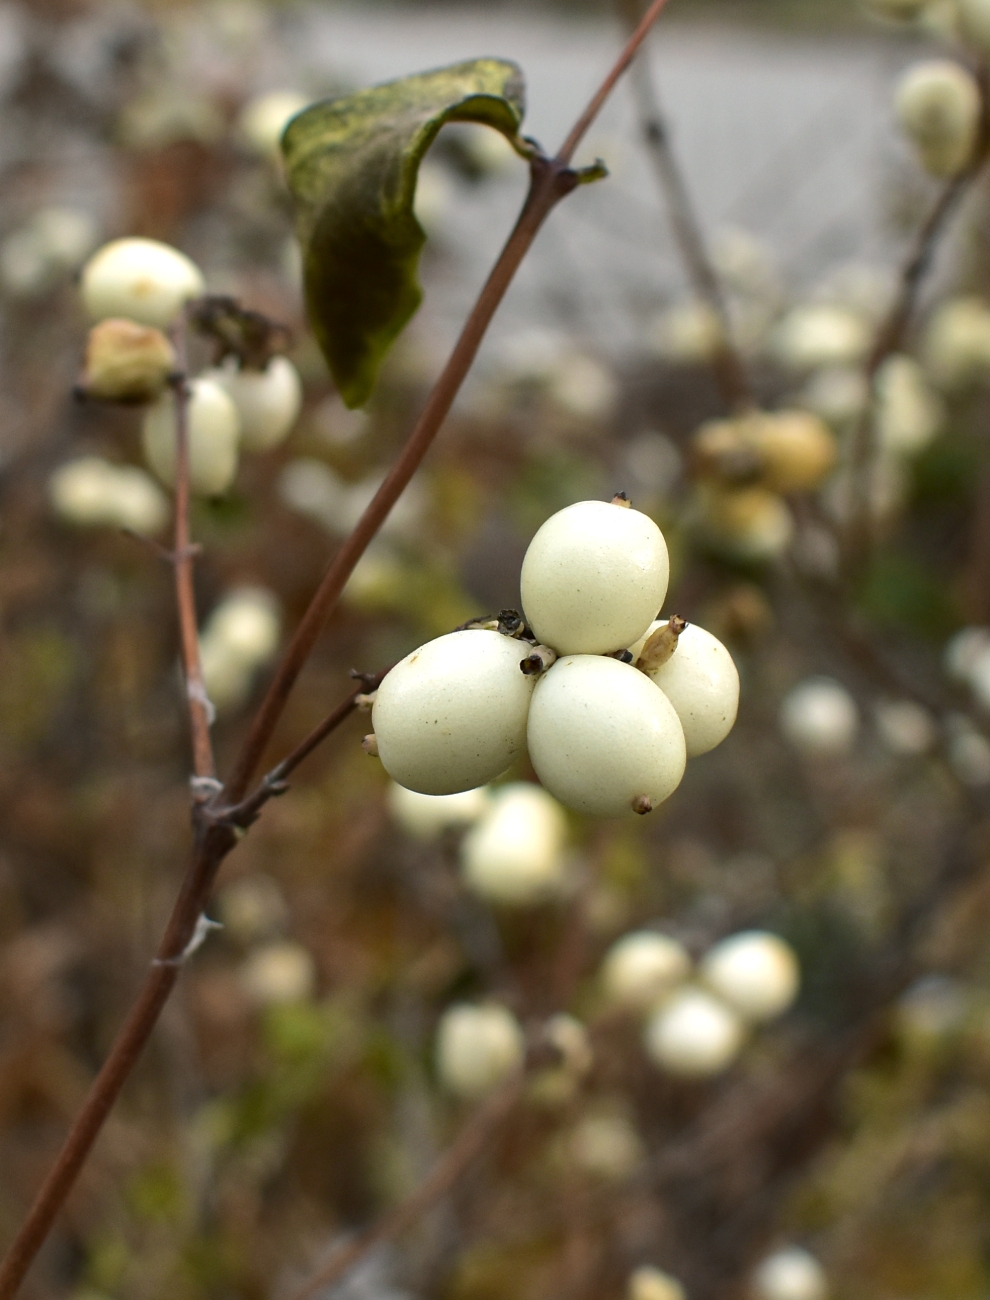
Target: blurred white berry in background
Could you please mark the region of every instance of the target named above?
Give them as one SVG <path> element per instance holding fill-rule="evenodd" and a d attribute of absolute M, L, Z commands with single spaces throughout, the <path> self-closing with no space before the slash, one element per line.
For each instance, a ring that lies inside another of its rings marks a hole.
<path fill-rule="evenodd" d="M 955 6 L 959 31 L 965 42 L 984 54 L 990 53 L 990 3 L 986 0 L 955 0 Z"/>
<path fill-rule="evenodd" d="M 128 402 L 144 402 L 158 397 L 177 364 L 176 354 L 170 342 L 159 330 L 124 319 L 108 318 L 93 327 L 88 336 L 84 365 L 79 388 L 84 395 L 105 400 Z"/>
<path fill-rule="evenodd" d="M 48 495 L 54 512 L 65 522 L 79 526 L 104 526 L 129 529 L 144 536 L 152 536 L 161 531 L 168 519 L 170 511 L 168 499 L 151 477 L 137 467 L 113 464 L 97 456 L 87 456 L 65 463 L 53 472 L 48 484 Z"/>
<path fill-rule="evenodd" d="M 912 456 L 924 449 L 936 436 L 945 418 L 944 406 L 939 398 L 928 386 L 921 368 L 912 358 L 895 354 L 885 361 L 878 372 L 875 381 L 877 403 L 875 419 L 879 447 L 886 452 Z"/>
<path fill-rule="evenodd" d="M 747 1021 L 758 1022 L 768 1021 L 782 1014 L 792 1005 L 798 993 L 800 974 L 796 956 L 790 945 L 776 935 L 761 931 L 744 931 L 724 939 L 711 948 L 699 965 L 699 975 L 708 987 Z"/>
<path fill-rule="evenodd" d="M 425 794 L 449 794 L 476 787 L 496 778 L 524 751 L 527 715 L 534 682 L 519 669 L 529 647 L 495 631 L 475 629 L 449 633 L 416 649 L 385 676 L 377 692 L 372 715 L 379 757 L 390 776 L 401 784 Z"/>
<path fill-rule="evenodd" d="M 717 355 L 723 339 L 723 329 L 718 316 L 709 305 L 697 300 L 690 300 L 670 306 L 656 318 L 648 332 L 647 341 L 653 351 L 667 361 L 683 364 L 699 364 L 707 362 Z"/>
<path fill-rule="evenodd" d="M 780 725 L 785 738 L 797 748 L 810 755 L 823 756 L 836 756 L 848 753 L 853 747 L 859 728 L 859 713 L 853 697 L 841 684 L 827 677 L 815 677 L 802 682 L 786 696 L 780 711 Z"/>
<path fill-rule="evenodd" d="M 687 1300 L 685 1289 L 679 1281 L 668 1273 L 649 1265 L 645 1265 L 636 1269 L 630 1276 L 627 1287 L 626 1300 Z"/>
<path fill-rule="evenodd" d="M 882 701 L 876 705 L 874 715 L 878 733 L 883 744 L 891 753 L 909 756 L 924 754 L 931 749 L 937 738 L 937 731 L 932 715 L 923 707 L 911 700 Z"/>
<path fill-rule="evenodd" d="M 94 320 L 121 317 L 165 330 L 176 319 L 185 302 L 204 294 L 205 286 L 202 274 L 193 262 L 178 250 L 158 241 L 133 237 L 112 241 L 96 251 L 83 268 L 80 289 L 85 309 Z"/>
<path fill-rule="evenodd" d="M 960 781 L 975 788 L 990 784 L 990 741 L 974 727 L 971 721 L 964 714 L 952 714 L 946 720 L 948 735 L 948 757 L 953 770 Z"/>
<path fill-rule="evenodd" d="M 962 629 L 951 637 L 945 647 L 943 654 L 943 668 L 949 678 L 962 684 L 970 684 L 974 668 L 985 653 L 990 652 L 990 628 L 979 626 L 970 626 Z"/>
<path fill-rule="evenodd" d="M 673 993 L 647 1023 L 643 1041 L 647 1052 L 655 1063 L 668 1072 L 679 1076 L 700 1078 L 717 1075 L 729 1067 L 738 1055 L 745 1039 L 745 1028 L 740 1016 L 722 1001 L 700 988 L 686 987 Z"/>
<path fill-rule="evenodd" d="M 237 118 L 237 133 L 242 142 L 261 156 L 276 160 L 280 155 L 280 142 L 282 133 L 290 120 L 313 101 L 296 91 L 288 90 L 275 90 L 254 97 L 245 104 Z"/>
<path fill-rule="evenodd" d="M 808 1252 L 798 1247 L 789 1247 L 767 1257 L 754 1273 L 752 1282 L 753 1300 L 827 1300 L 829 1288 L 826 1275 L 820 1263 Z"/>
<path fill-rule="evenodd" d="M 841 366 L 857 363 L 863 359 L 871 343 L 871 332 L 868 322 L 859 314 L 841 305 L 825 303 L 812 303 L 794 307 L 778 325 L 772 338 L 772 349 L 781 362 L 796 370 L 810 370 L 828 366 Z"/>
<path fill-rule="evenodd" d="M 455 193 L 454 184 L 445 168 L 437 162 L 428 159 L 420 165 L 416 182 L 413 206 L 414 216 L 428 237 L 437 238 L 442 234 L 445 221 L 454 201 Z"/>
<path fill-rule="evenodd" d="M 945 389 L 954 390 L 981 379 L 990 373 L 990 307 L 979 297 L 956 297 L 941 303 L 930 318 L 923 338 L 923 354 L 925 366 L 934 381 Z"/>
<path fill-rule="evenodd" d="M 799 396 L 799 402 L 833 425 L 844 425 L 856 419 L 865 408 L 869 395 L 869 385 L 859 367 L 841 366 L 830 366 L 816 371 L 809 379 Z"/>
<path fill-rule="evenodd" d="M 955 176 L 966 167 L 972 158 L 979 128 L 981 109 L 981 96 L 978 83 L 969 71 L 951 59 L 932 59 L 913 64 L 902 74 L 896 86 L 894 101 L 898 121 L 915 148 L 921 165 L 934 176 L 943 177 Z"/>
<path fill-rule="evenodd" d="M 524 905 L 540 902 L 560 893 L 565 881 L 566 818 L 558 802 L 539 786 L 521 782 L 494 789 L 488 809 L 464 838 L 460 849 L 463 877 L 469 889 L 493 902 L 511 905 Z"/>
<path fill-rule="evenodd" d="M 5 293 L 13 297 L 33 297 L 47 292 L 77 268 L 94 247 L 98 238 L 98 224 L 90 214 L 80 209 L 65 207 L 47 207 L 38 211 L 23 225 L 17 228 L 0 243 L 0 285 Z"/>
<path fill-rule="evenodd" d="M 243 587 L 232 590 L 216 608 L 207 621 L 200 637 L 201 659 L 207 694 L 219 711 L 237 708 L 249 695 L 257 671 L 272 659 L 278 647 L 281 631 L 281 619 L 277 600 L 271 592 L 259 587 Z"/>
<path fill-rule="evenodd" d="M 260 873 L 252 873 L 230 882 L 218 892 L 216 903 L 218 916 L 224 927 L 225 933 L 237 942 L 247 944 L 276 934 L 283 929 L 289 918 L 289 909 L 282 890 L 271 877 Z"/>
<path fill-rule="evenodd" d="M 202 377 L 219 385 L 233 401 L 240 419 L 240 448 L 250 452 L 265 452 L 285 441 L 299 415 L 303 398 L 302 385 L 298 372 L 292 362 L 284 356 L 273 356 L 263 371 L 239 368 L 233 359 L 204 372 Z"/>
<path fill-rule="evenodd" d="M 482 1096 L 523 1066 L 525 1046 L 521 1028 L 512 1013 L 499 1004 L 489 1003 L 482 1005 L 457 1004 L 442 1014 L 437 1030 L 436 1063 L 438 1076 L 443 1087 L 458 1096 L 469 1099 Z"/>
<path fill-rule="evenodd" d="M 388 784 L 387 799 L 389 812 L 403 831 L 415 839 L 426 841 L 436 840 L 448 829 L 462 828 L 479 820 L 491 807 L 491 789 L 486 786 L 448 795 L 426 795 L 408 789 L 393 781 Z"/>
<path fill-rule="evenodd" d="M 621 1181 L 631 1176 L 642 1163 L 644 1156 L 643 1145 L 633 1125 L 622 1115 L 604 1113 L 588 1115 L 581 1119 L 568 1136 L 567 1147 L 570 1158 L 578 1168 L 594 1177 L 609 1181 Z"/>
<path fill-rule="evenodd" d="M 715 549 L 736 560 L 755 563 L 772 561 L 786 552 L 794 537 L 794 519 L 786 504 L 777 493 L 760 486 L 731 489 L 713 483 L 705 482 L 700 485 L 696 498 L 697 524 L 705 540 Z"/>
<path fill-rule="evenodd" d="M 607 999 L 617 1005 L 637 1009 L 646 1009 L 688 977 L 691 969 L 691 959 L 686 949 L 676 940 L 666 935 L 651 931 L 636 931 L 621 937 L 606 953 L 601 970 L 602 987 Z"/>
<path fill-rule="evenodd" d="M 248 997 L 259 1006 L 281 1005 L 305 1001 L 313 995 L 316 983 L 316 967 L 311 953 L 299 943 L 287 939 L 259 946 L 245 960 L 240 970 L 241 985 Z"/>
<path fill-rule="evenodd" d="M 230 487 L 236 475 L 238 463 L 239 419 L 236 407 L 225 391 L 210 379 L 200 378 L 190 381 L 187 409 L 190 486 L 193 492 L 206 496 L 220 495 Z M 163 483 L 174 487 L 176 467 L 176 399 L 171 391 L 164 393 L 145 415 L 142 427 L 143 450 L 148 465 Z"/>

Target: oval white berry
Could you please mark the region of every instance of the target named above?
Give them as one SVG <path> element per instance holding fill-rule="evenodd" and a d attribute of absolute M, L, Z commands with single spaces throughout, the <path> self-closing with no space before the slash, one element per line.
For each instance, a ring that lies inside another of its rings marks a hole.
<path fill-rule="evenodd" d="M 195 379 L 190 383 L 187 413 L 190 478 L 192 490 L 199 494 L 209 496 L 222 494 L 229 488 L 236 474 L 238 461 L 239 420 L 235 405 L 221 387 L 207 379 Z M 142 428 L 144 454 L 149 466 L 160 480 L 170 486 L 174 485 L 176 461 L 176 415 L 174 394 L 167 392 L 146 412 Z"/>
<path fill-rule="evenodd" d="M 664 537 L 655 523 L 639 511 L 602 501 L 585 501 L 569 506 L 552 516 L 536 533 L 524 557 L 521 575 L 522 606 L 538 640 L 562 654 L 599 654 L 623 648 L 641 635 L 662 605 L 669 579 L 669 561 Z"/>
<path fill-rule="evenodd" d="M 683 945 L 666 935 L 650 931 L 638 931 L 623 936 L 607 951 L 602 965 L 601 978 L 604 991 L 609 1001 L 618 1005 L 637 1009 L 649 1007 L 688 977 L 691 967 L 691 959 Z"/>
<path fill-rule="evenodd" d="M 915 146 L 922 166 L 933 175 L 947 177 L 960 173 L 972 159 L 982 109 L 979 86 L 972 74 L 956 62 L 942 58 L 917 63 L 908 68 L 898 82 L 895 93 L 895 108 L 900 124 Z"/>
<path fill-rule="evenodd" d="M 593 815 L 616 818 L 634 811 L 647 812 L 671 795 L 682 779 L 686 760 L 684 735 L 676 713 L 663 692 L 634 667 L 606 657 L 573 654 L 557 661 L 538 681 L 530 710 L 527 734 L 531 761 L 544 787 L 567 807 Z"/>
<path fill-rule="evenodd" d="M 800 979 L 799 966 L 794 951 L 784 940 L 773 934 L 761 931 L 746 931 L 731 936 L 713 946 L 700 964 L 700 975 L 711 990 L 747 1020 L 757 1022 L 768 1021 L 780 1015 L 790 1007 L 797 996 Z"/>
<path fill-rule="evenodd" d="M 93 319 L 100 320 L 110 317 L 122 317 L 161 329 L 167 328 L 175 319 L 185 302 L 205 293 L 205 284 L 202 274 L 193 262 L 178 250 L 158 241 L 141 238 L 125 238 L 110 242 L 98 250 L 83 267 L 80 289 L 86 310 Z"/>
<path fill-rule="evenodd" d="M 723 644 L 711 634 L 694 624 L 688 624 L 680 634 L 670 658 L 647 674 L 665 694 L 676 711 L 684 733 L 687 757 L 695 757 L 714 749 L 728 734 L 736 719 L 739 697 L 739 675 L 731 656 Z M 645 637 L 629 649 L 637 658 L 648 636 L 666 625 L 662 620 L 652 624 Z"/>
<path fill-rule="evenodd" d="M 494 631 L 474 629 L 450 633 L 423 645 L 400 662 L 385 676 L 377 693 L 372 715 L 379 756 L 388 774 L 400 784 L 425 794 L 450 794 L 483 785 L 501 774 L 524 749 L 527 717 L 534 681 L 519 669 L 528 646 Z"/>
<path fill-rule="evenodd" d="M 447 795 L 428 795 L 411 790 L 393 781 L 388 787 L 387 800 L 390 813 L 403 830 L 413 838 L 426 841 L 436 839 L 446 830 L 469 825 L 485 815 L 491 805 L 490 793 L 487 786 Z"/>
<path fill-rule="evenodd" d="M 68 523 L 83 526 L 102 525 L 127 529 L 149 537 L 162 529 L 168 518 L 170 504 L 158 486 L 144 471 L 132 466 L 116 465 L 94 456 L 78 458 L 61 466 L 52 475 L 48 485 L 49 498 L 56 513 Z"/>
<path fill-rule="evenodd" d="M 643 1162 L 644 1148 L 635 1127 L 622 1114 L 588 1114 L 576 1124 L 567 1141 L 567 1153 L 576 1166 L 593 1177 L 616 1182 L 629 1178 Z"/>
<path fill-rule="evenodd" d="M 753 1278 L 753 1290 L 756 1300 L 827 1300 L 829 1289 L 826 1275 L 821 1264 L 808 1252 L 796 1246 L 779 1251 L 766 1258 L 756 1271 Z"/>
<path fill-rule="evenodd" d="M 263 664 L 273 656 L 278 646 L 281 630 L 278 602 L 270 591 L 259 587 L 240 587 L 229 593 L 211 615 L 204 634 L 210 638 L 222 640 L 237 657 L 253 665 Z"/>
<path fill-rule="evenodd" d="M 626 1300 L 687 1300 L 685 1289 L 677 1279 L 662 1270 L 649 1266 L 642 1266 L 634 1271 L 629 1278 Z"/>
<path fill-rule="evenodd" d="M 284 90 L 267 92 L 252 98 L 242 109 L 237 121 L 238 133 L 243 142 L 261 155 L 275 159 L 279 156 L 281 136 L 290 120 L 305 108 L 311 101 L 297 91 Z"/>
<path fill-rule="evenodd" d="M 523 1065 L 525 1049 L 522 1031 L 512 1012 L 497 1004 L 476 1005 L 460 1004 L 447 1010 L 441 1017 L 437 1031 L 436 1052 L 437 1073 L 442 1084 L 447 1090 L 461 1097 L 472 1098 L 482 1096 Z"/>
<path fill-rule="evenodd" d="M 704 1077 L 716 1075 L 726 1069 L 736 1057 L 744 1041 L 744 1023 L 730 1007 L 701 989 L 686 988 L 673 994 L 648 1023 L 644 1038 L 646 1050 L 655 1063 L 671 1073 L 687 1077 Z"/>
<path fill-rule="evenodd" d="M 859 726 L 859 713 L 851 694 L 839 683 L 827 677 L 816 677 L 808 680 L 795 687 L 784 700 L 780 714 L 780 724 L 785 737 L 798 748 L 809 754 L 827 756 L 844 754 L 852 748 Z"/>
<path fill-rule="evenodd" d="M 298 372 L 292 362 L 284 356 L 271 357 L 265 370 L 252 370 L 228 364 L 207 370 L 203 376 L 222 387 L 236 406 L 240 420 L 240 446 L 244 451 L 263 452 L 275 447 L 286 439 L 297 419 L 302 405 L 302 385 Z"/>
<path fill-rule="evenodd" d="M 468 833 L 460 847 L 464 880 L 471 890 L 495 902 L 520 905 L 538 902 L 559 892 L 564 880 L 564 854 L 567 828 L 564 813 L 557 801 L 537 785 L 519 782 L 495 790 L 490 810 Z"/>

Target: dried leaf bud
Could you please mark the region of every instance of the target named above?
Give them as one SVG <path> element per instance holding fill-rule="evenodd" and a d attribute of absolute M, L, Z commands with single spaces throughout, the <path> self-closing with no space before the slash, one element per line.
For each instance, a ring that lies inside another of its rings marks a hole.
<path fill-rule="evenodd" d="M 176 369 L 176 357 L 171 343 L 159 330 L 120 318 L 111 318 L 101 322 L 90 331 L 80 389 L 85 395 L 104 400 L 124 402 L 142 402 L 153 400 L 163 391 L 169 374 Z"/>
<path fill-rule="evenodd" d="M 640 650 L 636 661 L 636 667 L 648 674 L 655 671 L 669 660 L 677 647 L 679 637 L 687 626 L 686 620 L 675 614 L 670 617 L 668 622 L 650 634 Z"/>

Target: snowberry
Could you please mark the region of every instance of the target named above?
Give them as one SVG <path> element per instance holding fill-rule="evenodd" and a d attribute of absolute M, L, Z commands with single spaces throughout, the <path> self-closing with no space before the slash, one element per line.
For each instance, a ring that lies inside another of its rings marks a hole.
<path fill-rule="evenodd" d="M 744 1024 L 730 1007 L 701 989 L 690 987 L 676 992 L 663 1004 L 647 1025 L 644 1037 L 646 1050 L 655 1063 L 672 1074 L 700 1077 L 713 1076 L 725 1070 L 737 1056 L 744 1040 Z"/>
<path fill-rule="evenodd" d="M 14 297 L 34 297 L 49 291 L 68 272 L 76 268 L 93 248 L 98 239 L 96 223 L 90 214 L 75 208 L 51 207 L 39 210 L 23 225 L 13 231 L 0 244 L 0 286 Z"/>
<path fill-rule="evenodd" d="M 739 690 L 738 672 L 729 652 L 719 640 L 697 625 L 688 624 L 679 634 L 670 657 L 655 667 L 643 666 L 647 674 L 666 695 L 680 719 L 685 739 L 687 757 L 694 757 L 712 750 L 726 737 L 734 724 L 738 708 Z M 666 621 L 657 621 L 649 628 L 646 636 L 630 648 L 637 660 L 651 634 L 667 626 Z"/>
<path fill-rule="evenodd" d="M 718 315 L 708 304 L 692 300 L 674 305 L 663 312 L 653 324 L 649 341 L 660 356 L 669 361 L 684 364 L 709 362 L 724 344 L 724 332 Z"/>
<path fill-rule="evenodd" d="M 869 325 L 860 314 L 841 305 L 824 303 L 798 305 L 790 311 L 776 329 L 773 342 L 778 356 L 787 365 L 798 370 L 857 363 L 867 353 L 871 339 Z"/>
<path fill-rule="evenodd" d="M 748 562 L 769 561 L 783 554 L 791 543 L 794 532 L 794 522 L 790 510 L 778 494 L 760 486 L 731 488 L 704 482 L 699 491 L 697 500 L 700 526 L 712 545 L 735 559 Z"/>
<path fill-rule="evenodd" d="M 236 474 L 238 459 L 239 421 L 236 407 L 224 390 L 208 379 L 194 379 L 190 384 L 187 410 L 190 481 L 193 492 L 208 496 L 221 494 L 229 488 Z M 145 458 L 157 477 L 169 486 L 174 485 L 176 460 L 176 414 L 174 393 L 166 392 L 146 413 L 142 428 L 142 435 Z"/>
<path fill-rule="evenodd" d="M 279 932 L 289 920 L 289 909 L 284 894 L 274 879 L 262 873 L 254 873 L 238 878 L 222 888 L 216 898 L 217 911 L 225 930 L 225 934 L 239 943 L 249 944 Z"/>
<path fill-rule="evenodd" d="M 763 464 L 763 482 L 772 489 L 783 493 L 811 489 L 818 486 L 834 466 L 837 454 L 835 439 L 823 421 L 809 411 L 783 410 L 771 413 L 762 412 L 744 422 L 746 435 L 758 453 Z"/>
<path fill-rule="evenodd" d="M 66 522 L 82 526 L 102 525 L 128 529 L 147 537 L 161 531 L 168 517 L 170 505 L 161 490 L 148 475 L 136 467 L 116 465 L 96 456 L 86 456 L 59 466 L 49 480 L 48 495 L 55 513 Z"/>
<path fill-rule="evenodd" d="M 979 297 L 968 296 L 950 299 L 939 306 L 926 327 L 923 346 L 925 364 L 934 381 L 946 389 L 955 389 L 985 377 L 990 371 L 990 307 Z"/>
<path fill-rule="evenodd" d="M 930 713 L 922 706 L 910 700 L 890 700 L 879 702 L 875 709 L 875 719 L 878 733 L 885 747 L 894 754 L 913 756 L 923 754 L 931 749 L 936 739 L 936 726 Z"/>
<path fill-rule="evenodd" d="M 665 935 L 651 931 L 636 931 L 623 936 L 607 951 L 602 965 L 601 978 L 604 991 L 609 1001 L 622 1006 L 639 1009 L 648 1007 L 686 978 L 690 972 L 691 960 L 685 948 L 677 941 Z"/>
<path fill-rule="evenodd" d="M 644 674 L 614 658 L 573 654 L 557 661 L 538 681 L 533 697 L 527 732 L 531 762 L 545 788 L 570 809 L 598 816 L 617 817 L 633 812 L 648 812 L 672 794 L 682 779 L 686 760 L 684 735 L 677 715 L 667 698 Z"/>
<path fill-rule="evenodd" d="M 947 177 L 960 173 L 971 160 L 978 131 L 981 112 L 981 96 L 977 80 L 964 68 L 952 60 L 936 59 L 913 64 L 902 75 L 895 90 L 895 108 L 900 124 L 915 146 L 922 166 L 933 175 Z"/>
<path fill-rule="evenodd" d="M 785 737 L 798 748 L 810 754 L 829 755 L 844 754 L 852 748 L 859 726 L 859 716 L 855 702 L 847 690 L 839 683 L 827 677 L 810 678 L 793 689 L 784 700 L 780 714 L 780 724 Z"/>
<path fill-rule="evenodd" d="M 316 982 L 316 967 L 311 953 L 297 942 L 286 940 L 267 944 L 255 950 L 246 960 L 240 971 L 240 983 L 252 1001 L 261 1006 L 281 1005 L 304 1001 L 313 994 Z"/>
<path fill-rule="evenodd" d="M 403 831 L 415 839 L 427 841 L 438 838 L 445 830 L 469 825 L 483 816 L 490 808 L 490 793 L 487 786 L 447 795 L 430 795 L 418 793 L 394 782 L 390 782 L 387 797 L 389 811 Z"/>
<path fill-rule="evenodd" d="M 990 4 L 985 0 L 956 0 L 956 11 L 960 33 L 966 42 L 984 54 L 990 53 Z"/>
<path fill-rule="evenodd" d="M 162 329 L 166 328 L 174 321 L 185 302 L 204 293 L 205 286 L 202 274 L 192 261 L 176 249 L 154 240 L 139 238 L 125 238 L 110 242 L 98 250 L 83 267 L 81 282 L 81 293 L 86 310 L 93 319 L 100 320 L 110 317 L 121 317 Z"/>
<path fill-rule="evenodd" d="M 778 1251 L 766 1258 L 753 1275 L 753 1290 L 756 1300 L 826 1300 L 828 1293 L 827 1278 L 821 1265 L 809 1252 L 797 1247 L 792 1247 Z"/>
<path fill-rule="evenodd" d="M 990 651 L 990 628 L 979 626 L 972 626 L 961 629 L 949 640 L 943 653 L 943 665 L 945 673 L 953 680 L 967 685 L 970 681 L 974 668 L 985 652 Z"/>
<path fill-rule="evenodd" d="M 875 379 L 876 399 L 876 423 L 878 443 L 882 450 L 907 455 L 915 454 L 929 444 L 938 432 L 945 414 L 941 400 L 930 388 L 918 363 L 905 355 L 893 355 L 882 365 Z"/>
<path fill-rule="evenodd" d="M 625 505 L 585 500 L 553 514 L 536 533 L 524 557 L 521 575 L 522 604 L 537 639 L 563 655 L 598 654 L 623 648 L 639 637 L 655 616 L 666 594 L 669 572 L 667 548 L 662 534 L 651 518 Z"/>
<path fill-rule="evenodd" d="M 389 671 L 377 692 L 372 716 L 379 757 L 390 776 L 400 784 L 426 794 L 449 794 L 478 787 L 500 775 L 525 748 L 526 719 L 535 680 L 519 669 L 528 646 L 495 631 L 472 629 L 451 633 L 424 644 Z"/>
<path fill-rule="evenodd" d="M 240 447 L 253 453 L 266 451 L 280 444 L 287 437 L 299 415 L 302 403 L 302 385 L 298 372 L 292 362 L 283 356 L 274 356 L 263 371 L 239 368 L 235 364 L 227 363 L 204 372 L 204 377 L 218 384 L 234 402 L 240 419 Z"/>
<path fill-rule="evenodd" d="M 651 1266 L 642 1266 L 634 1271 L 630 1276 L 627 1289 L 626 1300 L 686 1300 L 686 1293 L 684 1287 L 677 1279 L 663 1271 Z"/>
<path fill-rule="evenodd" d="M 624 1116 L 607 1113 L 587 1116 L 580 1120 L 569 1135 L 567 1143 L 568 1153 L 573 1163 L 586 1173 L 604 1180 L 616 1182 L 626 1179 L 642 1164 L 644 1153 L 643 1145 L 633 1125 Z"/>
<path fill-rule="evenodd" d="M 495 902 L 507 904 L 527 904 L 537 902 L 559 891 L 564 881 L 564 854 L 566 835 L 566 820 L 560 805 L 543 789 L 530 783 L 514 783 L 495 790 L 489 812 L 469 831 L 461 846 L 461 860 L 465 882 L 474 892 Z"/>
<path fill-rule="evenodd" d="M 440 1081 L 447 1090 L 462 1097 L 471 1098 L 482 1096 L 523 1065 L 525 1046 L 521 1028 L 511 1012 L 497 1004 L 476 1005 L 460 1004 L 447 1010 L 439 1021 L 436 1045 L 436 1065 Z"/>
<path fill-rule="evenodd" d="M 142 402 L 156 398 L 162 391 L 169 375 L 176 367 L 175 352 L 169 340 L 158 330 L 126 319 L 108 318 L 94 327 L 88 337 L 81 387 L 85 394 L 98 399 L 128 402 Z"/>
<path fill-rule="evenodd" d="M 699 967 L 700 975 L 709 988 L 746 1020 L 759 1022 L 773 1019 L 790 1007 L 797 995 L 800 975 L 796 957 L 791 947 L 776 935 L 759 931 L 746 931 L 734 935 L 716 944 L 706 955 Z"/>
<path fill-rule="evenodd" d="M 214 611 L 207 625 L 206 636 L 223 640 L 237 656 L 253 665 L 267 662 L 277 649 L 281 632 L 281 622 L 276 598 L 267 589 L 247 586 L 232 590 Z"/>
<path fill-rule="evenodd" d="M 558 1052 L 562 1069 L 571 1077 L 580 1077 L 588 1073 L 594 1063 L 594 1054 L 588 1032 L 583 1023 L 567 1013 L 558 1013 L 550 1018 L 543 1027 L 543 1039 Z"/>
<path fill-rule="evenodd" d="M 312 101 L 295 91 L 284 90 L 269 92 L 252 98 L 242 109 L 237 121 L 238 133 L 245 144 L 263 157 L 278 158 L 281 137 L 289 121 Z"/>

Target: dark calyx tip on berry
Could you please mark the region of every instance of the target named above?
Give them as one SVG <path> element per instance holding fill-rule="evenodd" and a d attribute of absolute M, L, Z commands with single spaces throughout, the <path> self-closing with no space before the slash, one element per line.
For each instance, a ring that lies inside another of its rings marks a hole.
<path fill-rule="evenodd" d="M 653 811 L 654 805 L 650 797 L 644 794 L 641 794 L 634 797 L 631 803 L 632 810 L 639 815 L 645 815 Z"/>
<path fill-rule="evenodd" d="M 520 668 L 524 675 L 534 675 L 548 670 L 557 659 L 556 652 L 549 647 L 542 645 L 537 645 L 529 656 L 520 661 Z"/>
<path fill-rule="evenodd" d="M 615 494 L 611 500 L 611 504 L 624 508 L 631 508 L 631 501 L 625 491 L 620 491 Z"/>
<path fill-rule="evenodd" d="M 626 649 L 622 649 L 607 653 L 605 657 L 610 657 L 622 663 L 627 664 L 633 663 L 633 656 L 630 650 Z"/>
<path fill-rule="evenodd" d="M 498 630 L 503 634 L 515 638 L 520 637 L 525 629 L 525 621 L 518 611 L 511 609 L 504 609 L 499 612 L 497 619 Z"/>

